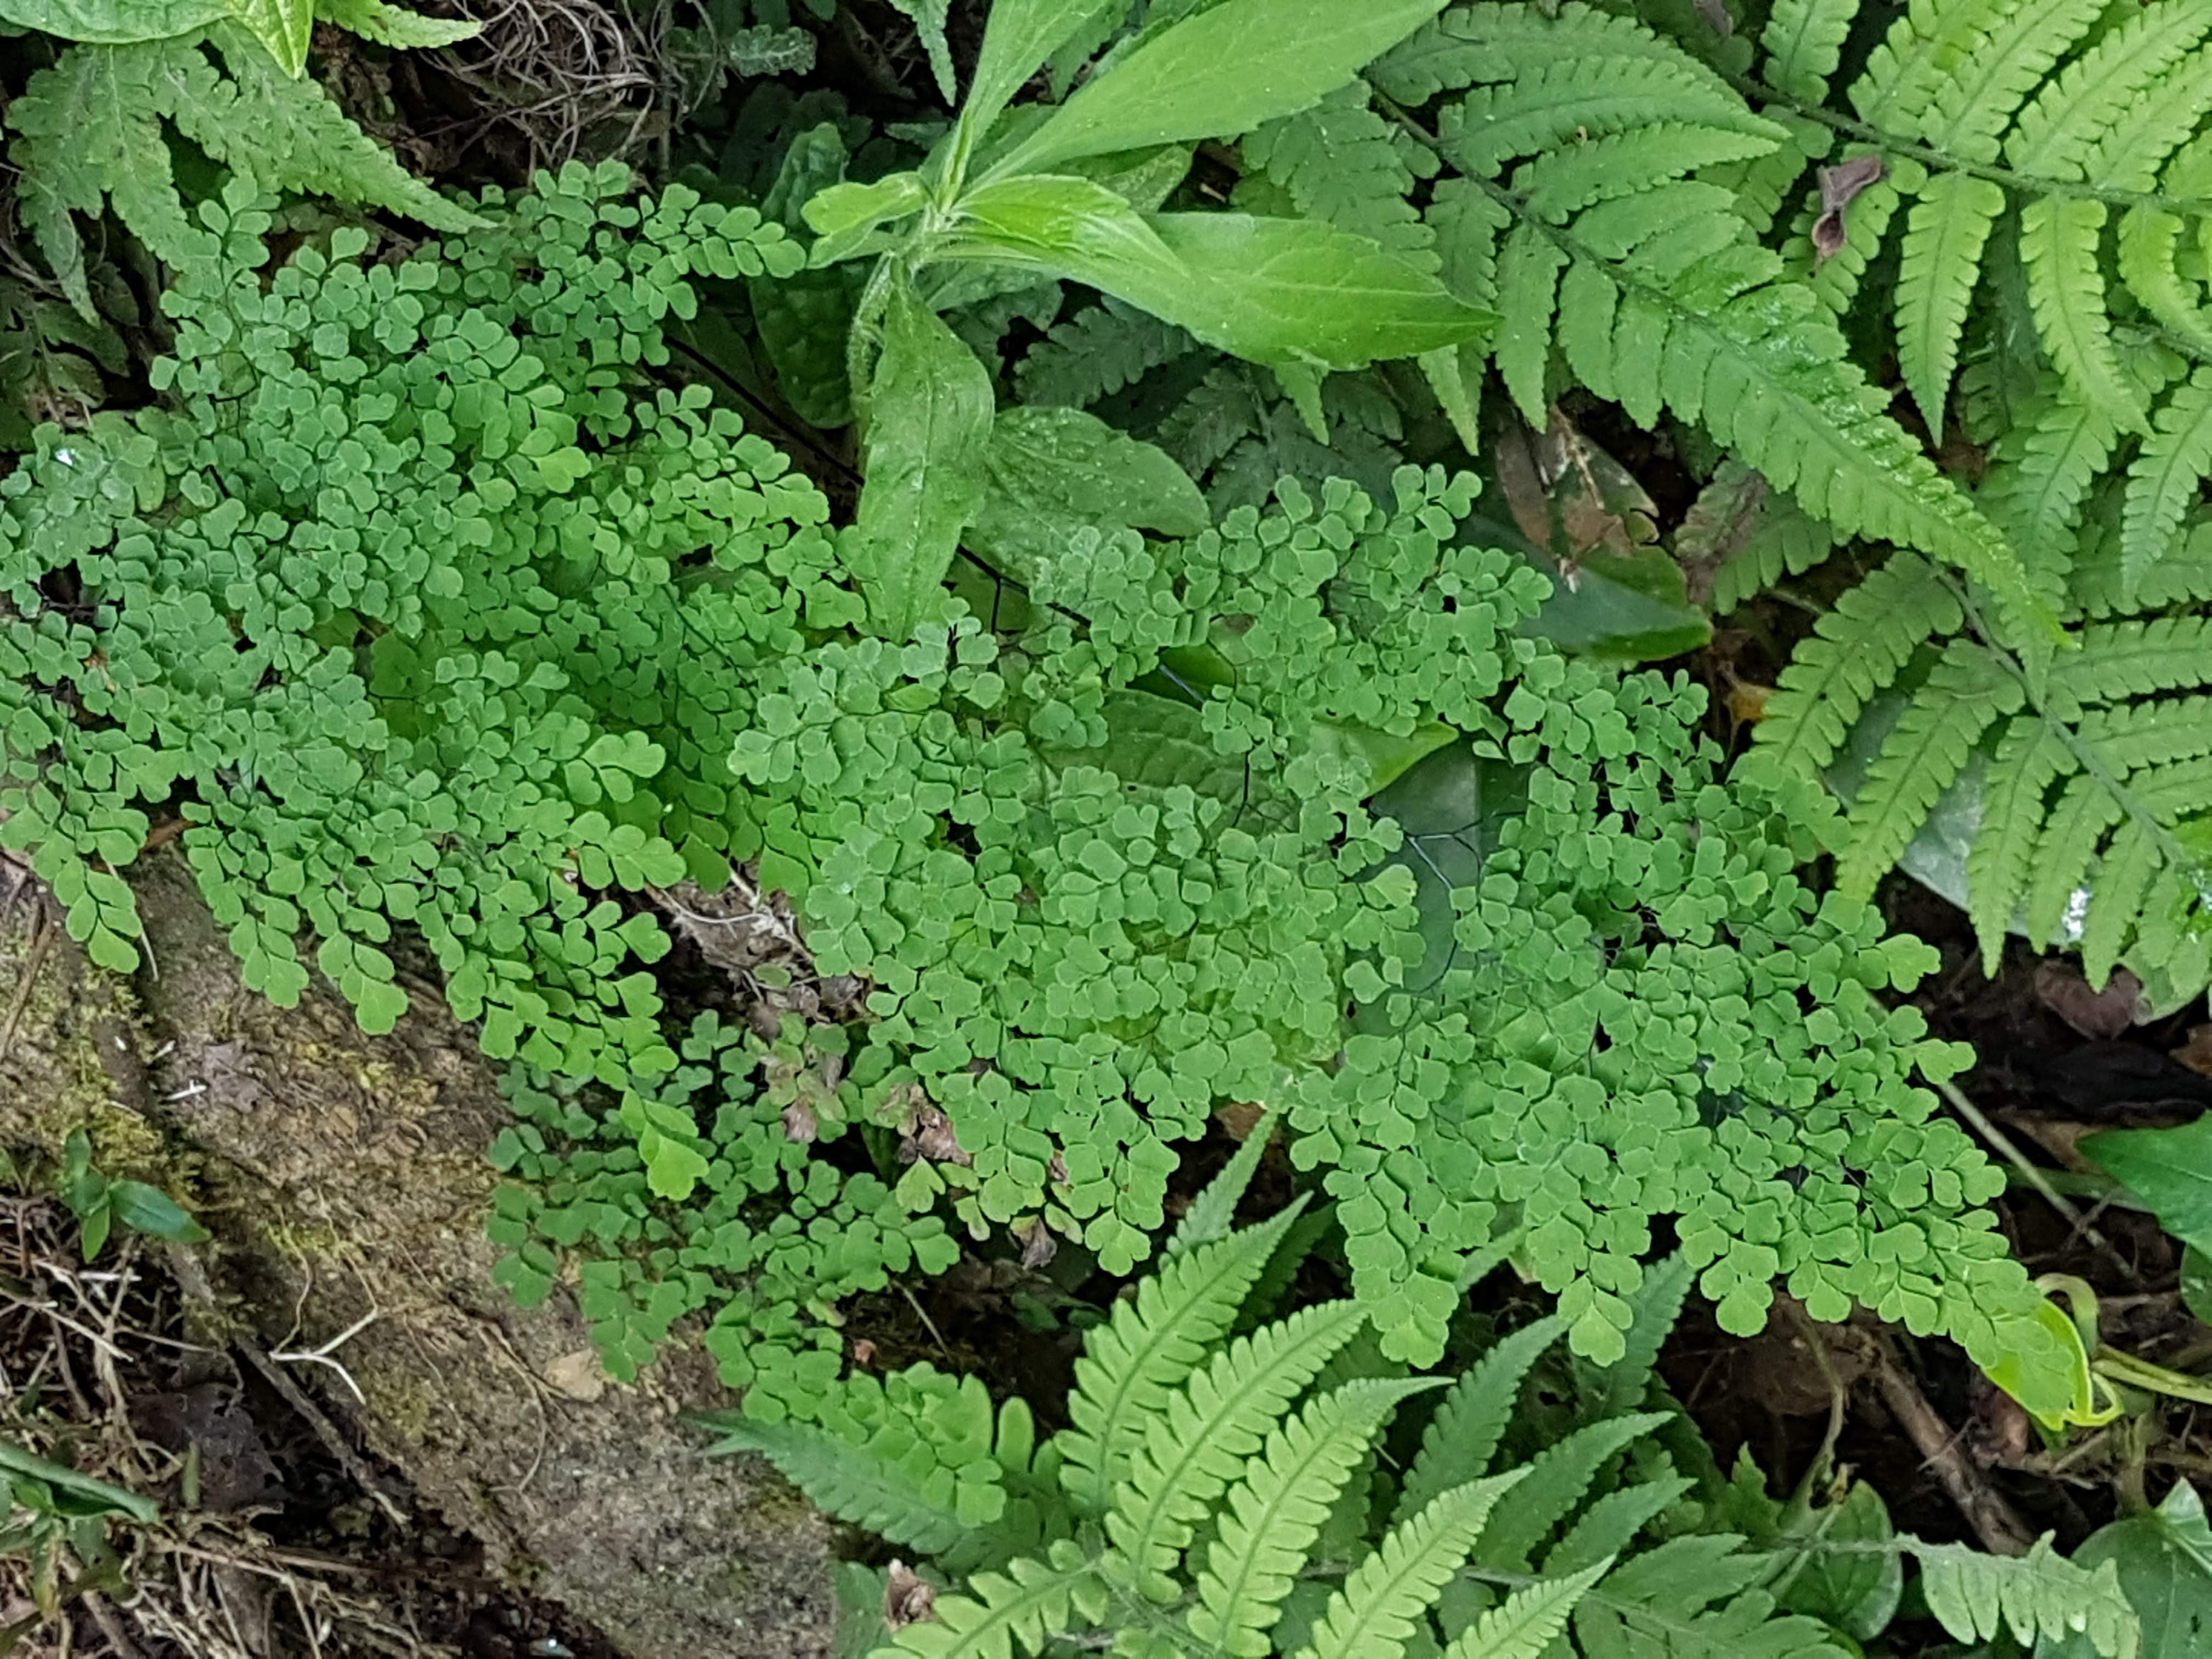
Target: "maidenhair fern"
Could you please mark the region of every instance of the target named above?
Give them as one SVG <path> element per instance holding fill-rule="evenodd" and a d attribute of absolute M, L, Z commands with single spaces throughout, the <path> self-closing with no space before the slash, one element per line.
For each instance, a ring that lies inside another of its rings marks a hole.
<path fill-rule="evenodd" d="M 1552 1316 L 1494 1340 L 1456 1379 L 1409 1376 L 1376 1352 L 1358 1304 L 1327 1301 L 1234 1334 L 1261 1270 L 1292 1245 L 1289 1215 L 1191 1245 L 1089 1334 L 1067 1409 L 1073 1426 L 1038 1445 L 1019 1401 L 993 1413 L 973 1379 L 958 1389 L 926 1366 L 915 1383 L 856 1379 L 857 1413 L 833 1407 L 822 1426 L 763 1425 L 737 1413 L 708 1419 L 726 1433 L 716 1450 L 763 1452 L 823 1506 L 926 1560 L 855 1577 L 869 1599 L 854 1604 L 851 1655 L 973 1659 L 1091 1650 L 1197 1659 L 1841 1659 L 1891 1622 L 1897 1595 L 1850 1597 L 1807 1563 L 1867 1558 L 1899 1583 L 1900 1558 L 1917 1558 L 1929 1612 L 1955 1637 L 2079 1638 L 2104 1659 L 2134 1659 L 2141 1632 L 2108 1563 L 2093 1574 L 2055 1555 L 2046 1540 L 2019 1561 L 1895 1534 L 1874 1494 L 1855 1487 L 1842 1508 L 1773 1503 L 1748 1468 L 1726 1481 L 1655 1375 L 1654 1360 L 1691 1279 L 1679 1258 L 1656 1269 L 1636 1301 L 1640 1343 L 1611 1366 L 1564 1364 L 1555 1351 L 1565 1322 Z M 1225 1215 L 1253 1168 L 1240 1158 L 1199 1202 Z"/>

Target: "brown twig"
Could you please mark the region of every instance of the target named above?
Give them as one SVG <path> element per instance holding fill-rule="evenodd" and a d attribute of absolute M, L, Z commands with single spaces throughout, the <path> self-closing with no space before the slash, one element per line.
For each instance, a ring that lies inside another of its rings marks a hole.
<path fill-rule="evenodd" d="M 1958 1438 L 1929 1403 L 1903 1366 L 1887 1333 L 1868 1333 L 1874 1380 L 1884 1402 L 1987 1551 L 2012 1557 L 2027 1553 L 2035 1536 L 2014 1507 L 1960 1449 Z"/>
<path fill-rule="evenodd" d="M 395 1524 L 406 1526 L 409 1516 L 377 1478 L 374 1471 L 347 1440 L 338 1428 L 289 1373 L 243 1330 L 230 1334 L 231 1346 L 259 1372 L 303 1420 L 358 1487 L 379 1506 Z M 185 1294 L 212 1308 L 217 1304 L 214 1290 L 204 1267 L 190 1251 L 178 1246 L 170 1250 L 171 1268 Z"/>

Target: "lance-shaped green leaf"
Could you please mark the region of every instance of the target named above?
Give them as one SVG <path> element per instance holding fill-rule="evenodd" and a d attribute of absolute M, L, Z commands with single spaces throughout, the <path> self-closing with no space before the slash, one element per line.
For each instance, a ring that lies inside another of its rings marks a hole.
<path fill-rule="evenodd" d="M 1495 322 L 1492 314 L 1455 298 L 1438 281 L 1368 240 L 1322 222 L 1228 214 L 1139 214 L 1111 191 L 1081 178 L 1036 176 L 1009 179 L 974 193 L 962 206 L 967 222 L 954 255 L 1018 263 L 1089 284 L 1183 327 L 1206 343 L 1257 362 L 1352 370 L 1381 360 L 1414 356 L 1482 335 Z"/>
<path fill-rule="evenodd" d="M 1441 0 L 1224 0 L 1147 40 L 1078 92 L 1057 113 L 997 165 L 994 178 L 1042 170 L 1078 157 L 1168 143 L 1237 135 L 1308 108 L 1352 79 L 1364 64 L 1409 36 L 1443 9 Z"/>
<path fill-rule="evenodd" d="M 1011 408 L 997 415 L 985 460 L 986 484 L 983 500 L 966 537 L 967 545 L 1006 574 L 1030 585 L 1036 568 L 1067 546 L 1085 525 L 1104 531 L 1133 528 L 1170 537 L 1196 537 L 1212 526 L 1212 514 L 1195 483 L 1165 451 L 1120 432 L 1086 411 L 1066 408 Z"/>
<path fill-rule="evenodd" d="M 314 20 L 313 0 L 235 0 L 227 9 L 263 46 L 286 75 L 296 77 L 303 73 Z"/>
<path fill-rule="evenodd" d="M 1110 6 L 1120 5 L 1126 9 L 1127 0 L 998 0 L 993 6 L 960 124 L 964 132 L 977 137 L 988 131 L 1024 82 L 1079 30 L 1096 21 Z"/>
<path fill-rule="evenodd" d="M 806 201 L 801 216 L 819 239 L 812 250 L 811 263 L 817 269 L 869 251 L 866 240 L 878 227 L 920 210 L 929 200 L 927 188 L 920 174 L 906 171 L 867 184 L 842 183 L 831 186 Z"/>
<path fill-rule="evenodd" d="M 866 599 L 869 631 L 900 641 L 910 637 L 929 598 L 939 588 L 963 531 L 980 504 L 995 401 L 988 374 L 974 355 L 902 278 L 893 288 L 884 322 L 883 349 L 873 378 L 864 486 L 856 524 L 842 541 L 843 556 Z"/>

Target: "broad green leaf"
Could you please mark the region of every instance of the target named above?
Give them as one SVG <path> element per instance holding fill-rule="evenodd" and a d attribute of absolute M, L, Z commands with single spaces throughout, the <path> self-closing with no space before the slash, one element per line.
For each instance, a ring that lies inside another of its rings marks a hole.
<path fill-rule="evenodd" d="M 981 501 L 994 413 L 994 394 L 988 372 L 946 325 L 922 303 L 903 278 L 894 286 L 885 319 L 882 354 L 875 369 L 866 447 L 866 481 L 855 524 L 840 544 L 866 601 L 869 631 L 898 641 L 910 637 L 929 600 L 939 592 L 964 530 Z"/>
<path fill-rule="evenodd" d="M 1380 360 L 1414 356 L 1480 336 L 1495 322 L 1492 314 L 1456 300 L 1434 277 L 1392 255 L 1371 240 L 1320 222 L 1212 213 L 1139 215 L 1114 193 L 1087 179 L 1040 176 L 1006 180 L 968 198 L 965 257 L 999 258 L 1088 284 L 1183 327 L 1201 341 L 1255 362 L 1352 370 Z"/>
<path fill-rule="evenodd" d="M 233 11 L 227 0 L 0 0 L 0 21 L 73 40 L 118 45 L 162 39 L 197 30 Z"/>
<path fill-rule="evenodd" d="M 801 216 L 818 238 L 810 257 L 817 269 L 864 252 L 870 237 L 880 226 L 920 210 L 929 200 L 927 188 L 919 174 L 907 171 L 867 184 L 840 183 L 807 200 Z"/>
<path fill-rule="evenodd" d="M 1162 143 L 1237 135 L 1308 108 L 1352 79 L 1367 62 L 1401 42 L 1443 9 L 1443 0 L 1225 0 L 1147 40 L 1076 93 L 1060 110 L 994 168 L 996 178 L 1044 170 L 1073 158 Z"/>
<path fill-rule="evenodd" d="M 2044 1298 L 2028 1314 L 2001 1317 L 1994 1322 L 1992 1337 L 1984 1345 L 1969 1345 L 1969 1353 L 1987 1376 L 2033 1417 L 2056 1431 L 2068 1425 L 2098 1421 L 2097 1388 L 2081 1334 L 2074 1320 L 2049 1298 Z"/>
<path fill-rule="evenodd" d="M 2107 1560 L 2116 1562 L 2121 1588 L 2143 1623 L 2141 1659 L 2195 1659 L 2212 1650 L 2212 1533 L 2199 1495 L 2185 1479 L 2178 1481 L 2155 1511 L 2118 1521 L 2094 1533 L 2072 1556 L 2075 1565 L 2092 1571 Z M 2058 1642 L 2046 1638 L 2035 1648 L 2035 1659 L 2094 1659 L 2095 1650 L 2087 1636 L 2076 1632 Z"/>
<path fill-rule="evenodd" d="M 109 1184 L 108 1198 L 117 1220 L 142 1233 L 170 1241 L 196 1242 L 208 1237 L 205 1231 L 181 1206 L 160 1189 L 135 1180 L 119 1180 Z"/>
<path fill-rule="evenodd" d="M 123 1514 L 143 1524 L 153 1524 L 159 1517 L 159 1507 L 150 1499 L 32 1453 L 12 1443 L 0 1440 L 0 1474 L 38 1481 L 56 1492 L 68 1492 L 106 1511 Z"/>
<path fill-rule="evenodd" d="M 1112 772 L 1131 784 L 1158 791 L 1180 785 L 1225 801 L 1234 809 L 1232 822 L 1249 827 L 1256 817 L 1272 820 L 1286 815 L 1287 808 L 1275 799 L 1266 773 L 1252 768 L 1243 757 L 1220 754 L 1203 724 L 1200 710 L 1189 702 L 1136 690 L 1109 692 L 1103 708 L 1109 734 L 1103 747 L 1093 749 L 1044 748 L 1042 757 L 1054 766 L 1088 765 Z"/>
<path fill-rule="evenodd" d="M 2212 1118 L 2202 1118 L 2178 1127 L 2111 1131 L 2086 1137 L 2079 1143 L 2081 1152 L 2118 1180 L 2155 1213 L 2161 1225 L 2177 1239 L 2201 1249 L 2212 1247 Z"/>
<path fill-rule="evenodd" d="M 1439 722 L 1425 722 L 1404 736 L 1362 726 L 1318 720 L 1315 724 L 1311 753 L 1346 760 L 1359 767 L 1366 775 L 1363 794 L 1370 797 L 1384 789 L 1426 757 L 1455 741 L 1462 735 L 1456 729 Z"/>
<path fill-rule="evenodd" d="M 1127 0 L 996 0 L 992 9 L 961 120 L 963 131 L 977 137 L 988 131 L 1021 88 L 1050 57 L 1081 29 L 1093 25 L 1112 9 L 1127 9 Z"/>
<path fill-rule="evenodd" d="M 2212 1257 L 2199 1245 L 2191 1243 L 2185 1250 L 2179 1277 L 2179 1290 L 2184 1304 L 2202 1323 L 2212 1324 Z"/>
<path fill-rule="evenodd" d="M 1887 1543 L 1896 1534 L 1880 1493 L 1864 1482 L 1855 1482 L 1840 1503 L 1826 1508 L 1803 1507 L 1787 1531 L 1771 1544 L 1780 1558 L 1796 1566 L 1778 1603 L 1784 1610 L 1823 1620 L 1861 1641 L 1872 1641 L 1888 1627 L 1900 1604 L 1904 1585 L 1903 1561 L 1898 1552 L 1824 1550 L 1820 1546 Z"/>
<path fill-rule="evenodd" d="M 864 267 L 810 269 L 786 278 L 757 277 L 747 283 L 761 344 L 787 401 L 801 418 L 817 428 L 832 428 L 850 423 L 854 416 L 847 362 L 847 342 L 866 275 Z M 805 205 L 841 182 L 848 156 L 836 124 L 825 122 L 793 139 L 761 210 L 797 230 Z"/>
<path fill-rule="evenodd" d="M 303 74 L 314 20 L 314 0 L 237 0 L 227 9 L 267 51 L 284 73 L 295 77 Z"/>
<path fill-rule="evenodd" d="M 1454 889 L 1475 886 L 1505 823 L 1527 806 L 1527 769 L 1477 757 L 1469 743 L 1461 742 L 1443 746 L 1414 765 L 1368 803 L 1375 816 L 1396 818 L 1406 834 L 1406 846 L 1389 861 L 1409 869 L 1416 878 L 1416 900 L 1425 951 L 1419 966 L 1408 971 L 1407 988 L 1419 994 L 1437 994 L 1455 956 Z"/>
<path fill-rule="evenodd" d="M 1680 564 L 1658 545 L 1657 507 L 1634 473 L 1555 410 L 1542 431 L 1530 429 L 1504 411 L 1480 453 L 1493 469 L 1520 535 L 1489 520 L 1481 521 L 1484 540 L 1520 551 L 1553 581 L 1544 609 L 1521 630 L 1578 654 L 1629 664 L 1660 660 L 1702 648 L 1711 641 L 1711 626 L 1702 608 L 1691 603 Z"/>
<path fill-rule="evenodd" d="M 1177 538 L 1198 536 L 1212 525 L 1212 514 L 1196 484 L 1166 452 L 1120 432 L 1086 411 L 1066 408 L 1032 407 L 1007 409 L 996 416 L 985 458 L 986 482 L 982 500 L 965 537 L 966 544 L 996 568 L 1031 586 L 1042 565 L 1066 550 L 1077 532 L 1090 525 L 1103 532 L 1133 528 Z"/>

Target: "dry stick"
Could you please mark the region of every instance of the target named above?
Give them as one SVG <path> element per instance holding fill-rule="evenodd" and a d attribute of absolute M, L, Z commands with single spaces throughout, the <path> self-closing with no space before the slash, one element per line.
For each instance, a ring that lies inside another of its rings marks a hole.
<path fill-rule="evenodd" d="M 336 1425 L 282 1365 L 276 1364 L 262 1347 L 241 1330 L 230 1334 L 231 1345 L 262 1374 L 307 1425 L 360 1489 L 376 1504 L 395 1524 L 404 1527 L 409 1520 L 404 1510 L 384 1489 L 370 1466 L 353 1448 Z M 168 1255 L 177 1283 L 186 1294 L 212 1310 L 218 1306 L 214 1290 L 203 1265 L 185 1248 L 173 1246 Z"/>
<path fill-rule="evenodd" d="M 2130 1280 L 2136 1278 L 2136 1269 L 2088 1218 L 2050 1182 L 2044 1172 L 2025 1158 L 2015 1144 L 1953 1083 L 1944 1079 L 1936 1085 L 1955 1111 L 2002 1156 L 2042 1198 L 2067 1221 L 2076 1235 L 2085 1239 Z"/>
<path fill-rule="evenodd" d="M 1875 1358 L 1875 1380 L 1885 1403 L 1988 1552 L 2015 1557 L 2027 1553 L 2035 1537 L 2013 1506 L 1962 1453 L 1951 1430 L 1927 1401 L 1913 1379 L 1902 1369 L 1887 1333 L 1874 1332 L 1869 1345 Z"/>
<path fill-rule="evenodd" d="M 130 1638 L 105 1596 L 97 1590 L 86 1590 L 79 1599 L 99 1628 L 103 1638 L 112 1650 L 112 1659 L 143 1659 L 142 1651 Z"/>

